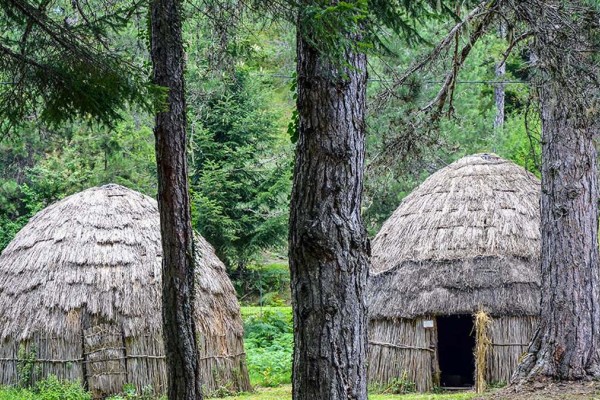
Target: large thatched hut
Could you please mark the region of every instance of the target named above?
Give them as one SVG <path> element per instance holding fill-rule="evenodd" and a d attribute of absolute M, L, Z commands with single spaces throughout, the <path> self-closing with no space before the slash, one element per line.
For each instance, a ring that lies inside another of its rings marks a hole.
<path fill-rule="evenodd" d="M 463 158 L 433 174 L 407 197 L 385 223 L 373 241 L 371 278 L 369 288 L 370 323 L 368 364 L 370 384 L 385 385 L 397 380 L 413 382 L 420 391 L 430 390 L 437 386 L 461 387 L 474 385 L 474 375 L 489 382 L 507 382 L 534 333 L 540 302 L 540 225 L 539 201 L 540 183 L 536 177 L 514 163 L 490 154 L 479 154 Z M 492 318 L 492 322 L 476 324 L 473 315 L 481 310 Z M 475 355 L 476 335 L 479 339 L 478 350 Z"/>
<path fill-rule="evenodd" d="M 34 381 L 52 374 L 64 379 L 79 380 L 97 397 L 121 391 L 124 384 L 129 383 L 140 389 L 149 386 L 159 393 L 165 390 L 166 376 L 161 321 L 161 246 L 157 203 L 152 198 L 118 185 L 108 185 L 89 189 L 61 200 L 38 213 L 16 236 L 0 256 L 0 384 L 15 384 L 28 366 Z M 235 292 L 222 263 L 216 256 L 212 247 L 197 234 L 195 244 L 197 269 L 195 315 L 203 384 L 207 394 L 219 389 L 246 390 L 250 389 L 243 345 L 243 328 Z"/>

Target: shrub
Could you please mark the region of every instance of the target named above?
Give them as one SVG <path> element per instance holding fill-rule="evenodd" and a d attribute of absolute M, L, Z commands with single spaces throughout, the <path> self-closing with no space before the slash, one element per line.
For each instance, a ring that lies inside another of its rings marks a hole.
<path fill-rule="evenodd" d="M 256 385 L 271 387 L 291 382 L 291 377 L 293 346 L 293 327 L 291 315 L 278 311 L 267 311 L 261 314 L 248 316 L 245 323 L 245 345 L 251 382 Z"/>
<path fill-rule="evenodd" d="M 20 344 L 18 351 L 17 371 L 18 381 L 18 387 L 23 388 L 30 388 L 33 383 L 33 377 L 35 372 L 38 372 L 40 366 L 36 366 L 37 355 L 35 347 L 33 347 L 28 351 L 23 344 Z"/>
<path fill-rule="evenodd" d="M 56 376 L 51 375 L 46 379 L 38 382 L 32 389 L 14 388 L 8 388 L 0 389 L 0 400 L 92 400 L 91 394 L 84 389 L 79 382 L 60 381 Z"/>
<path fill-rule="evenodd" d="M 35 400 L 91 400 L 92 398 L 91 394 L 84 389 L 79 382 L 60 381 L 56 376 L 51 375 L 46 379 L 38 382 L 36 385 L 35 391 L 37 395 Z"/>

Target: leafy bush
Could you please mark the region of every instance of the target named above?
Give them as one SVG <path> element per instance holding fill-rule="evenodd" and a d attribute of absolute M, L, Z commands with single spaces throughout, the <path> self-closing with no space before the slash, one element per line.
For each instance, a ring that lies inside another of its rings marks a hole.
<path fill-rule="evenodd" d="M 245 345 L 251 382 L 255 385 L 270 387 L 291 382 L 291 377 L 293 346 L 293 327 L 291 313 L 286 313 L 279 311 L 268 311 L 248 316 L 245 322 Z"/>
<path fill-rule="evenodd" d="M 46 379 L 41 381 L 36 384 L 37 399 L 42 400 L 91 400 L 92 398 L 91 394 L 84 389 L 79 382 L 60 381 L 56 376 L 51 375 Z"/>
<path fill-rule="evenodd" d="M 19 347 L 18 352 L 17 372 L 18 378 L 18 387 L 23 388 L 28 388 L 32 386 L 34 373 L 39 369 L 39 364 L 36 369 L 36 362 L 37 356 L 35 347 L 32 347 L 28 352 L 25 347 L 22 343 Z"/>
<path fill-rule="evenodd" d="M 33 389 L 26 389 L 10 388 L 0 389 L 0 400 L 92 400 L 91 394 L 84 389 L 79 382 L 60 381 L 56 376 L 51 375 L 46 379 L 38 382 Z"/>

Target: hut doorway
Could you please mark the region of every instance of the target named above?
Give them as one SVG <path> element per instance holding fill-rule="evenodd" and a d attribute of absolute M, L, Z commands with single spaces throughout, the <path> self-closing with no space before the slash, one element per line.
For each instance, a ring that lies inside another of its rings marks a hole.
<path fill-rule="evenodd" d="M 474 383 L 475 364 L 474 353 L 475 342 L 473 320 L 471 315 L 454 315 L 450 316 L 437 316 L 438 350 L 440 372 L 440 383 L 442 387 L 471 387 Z"/>

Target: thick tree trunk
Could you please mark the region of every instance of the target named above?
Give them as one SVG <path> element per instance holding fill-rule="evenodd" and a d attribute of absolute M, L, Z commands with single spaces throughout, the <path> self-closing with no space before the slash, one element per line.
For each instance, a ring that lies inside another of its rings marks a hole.
<path fill-rule="evenodd" d="M 571 109 L 572 99 L 565 97 L 560 86 L 553 83 L 545 83 L 539 91 L 542 114 L 542 195 L 541 199 L 542 231 L 542 288 L 541 325 L 516 376 L 516 380 L 548 378 L 573 380 L 600 376 L 599 362 L 600 328 L 600 275 L 598 261 L 598 213 L 597 156 L 593 138 L 595 131 L 594 122 Z"/>
<path fill-rule="evenodd" d="M 179 0 L 153 0 L 151 6 L 151 53 L 154 70 L 154 83 L 169 89 L 166 110 L 157 114 L 154 132 L 156 140 L 156 154 L 158 170 L 158 196 L 163 254 L 162 269 L 162 291 L 163 333 L 166 356 L 168 383 L 167 395 L 170 400 L 196 400 L 202 398 L 193 312 L 194 277 L 193 240 L 188 189 L 186 151 L 186 114 L 184 80 L 184 54 L 182 42 L 181 4 Z"/>
<path fill-rule="evenodd" d="M 542 128 L 541 259 L 542 282 L 540 327 L 515 375 L 514 382 L 545 379 L 574 380 L 600 377 L 600 270 L 598 254 L 598 211 L 597 154 L 594 141 L 598 126 L 598 113 L 595 103 L 599 87 L 596 79 L 597 67 L 589 56 L 589 49 L 595 48 L 593 31 L 597 29 L 598 15 L 585 1 L 573 0 L 567 1 L 528 0 L 515 3 L 516 11 L 534 34 L 532 47 L 535 72 L 534 81 L 540 103 Z"/>
<path fill-rule="evenodd" d="M 366 367 L 367 321 L 365 296 L 369 259 L 368 241 L 361 217 L 365 136 L 366 55 L 346 53 L 347 67 L 342 70 L 317 51 L 299 34 L 297 39 L 299 136 L 297 146 L 291 206 L 289 243 L 295 343 L 293 371 L 293 399 L 301 400 L 367 399 Z M 308 28 L 300 23 L 298 31 Z"/>

